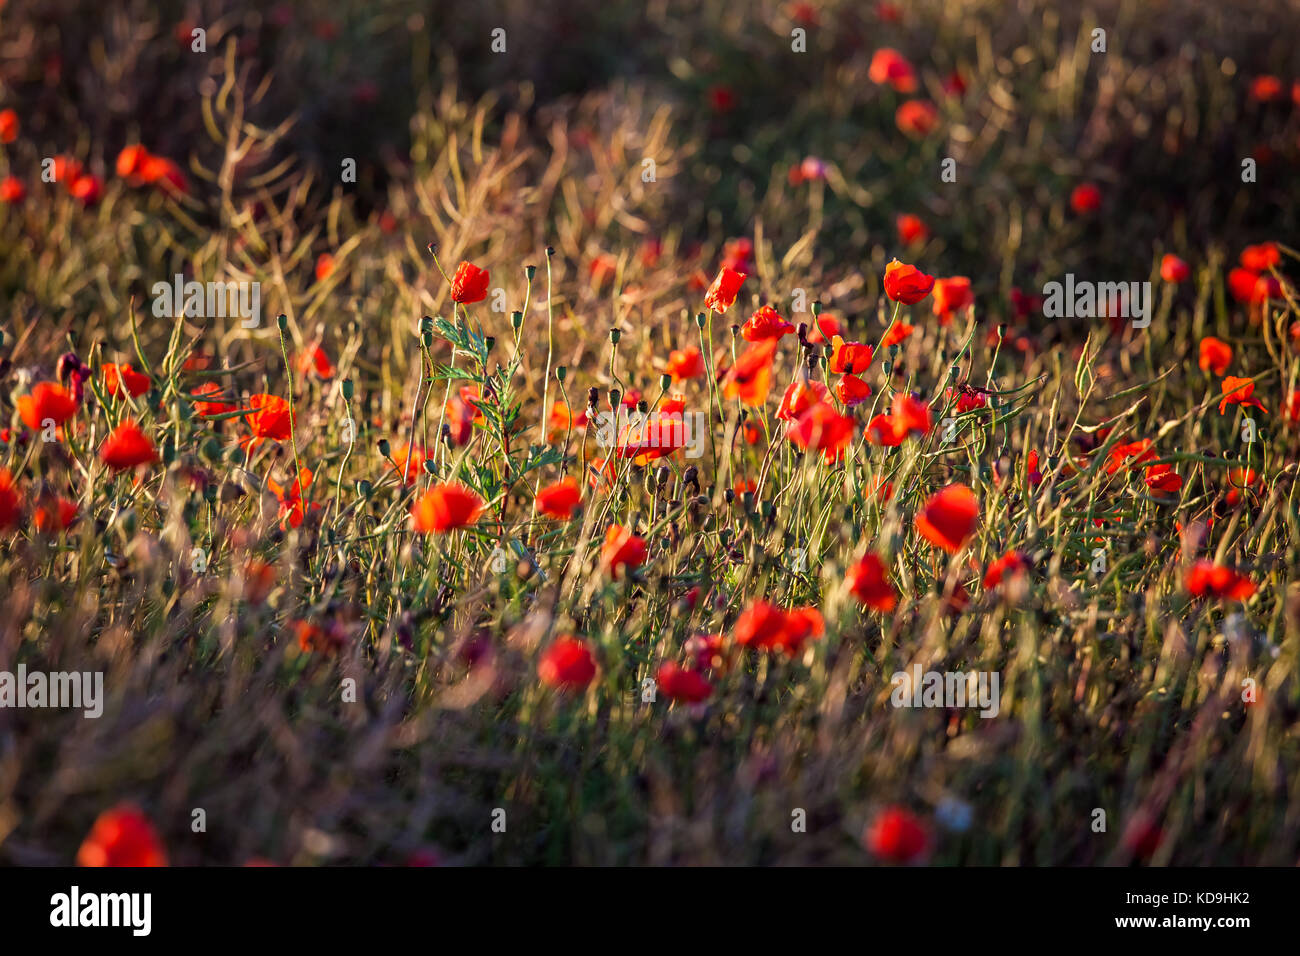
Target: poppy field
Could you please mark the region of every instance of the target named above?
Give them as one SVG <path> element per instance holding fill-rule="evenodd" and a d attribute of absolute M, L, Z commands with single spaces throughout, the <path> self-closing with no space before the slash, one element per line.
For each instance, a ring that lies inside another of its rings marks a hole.
<path fill-rule="evenodd" d="M 1287 4 L 1053 2 L 646 4 L 549 3 L 90 3 L 7 0 L 0 13 L 0 862 L 12 865 L 1285 865 L 1300 863 L 1300 201 L 1300 16 Z"/>

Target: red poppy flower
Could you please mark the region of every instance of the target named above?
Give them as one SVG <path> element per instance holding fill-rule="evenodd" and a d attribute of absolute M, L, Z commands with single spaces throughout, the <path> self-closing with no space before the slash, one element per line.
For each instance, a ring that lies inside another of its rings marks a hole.
<path fill-rule="evenodd" d="M 768 339 L 752 345 L 740 354 L 732 368 L 728 370 L 724 380 L 724 397 L 737 398 L 746 405 L 758 407 L 763 405 L 770 390 L 771 382 L 771 368 L 777 345 L 777 339 Z"/>
<path fill-rule="evenodd" d="M 294 633 L 299 649 L 305 653 L 320 653 L 328 656 L 336 654 L 346 644 L 345 635 L 340 629 L 333 626 L 323 626 L 301 619 L 290 622 L 290 627 Z"/>
<path fill-rule="evenodd" d="M 881 342 L 881 347 L 885 348 L 900 344 L 913 334 L 915 327 L 900 320 L 894 320 L 883 336 Z"/>
<path fill-rule="evenodd" d="M 703 357 L 699 349 L 695 347 L 689 347 L 683 350 L 674 350 L 670 352 L 666 370 L 675 382 L 696 378 L 706 373 Z"/>
<path fill-rule="evenodd" d="M 1300 424 L 1300 388 L 1293 389 L 1285 401 L 1284 410 L 1287 423 L 1293 425 Z"/>
<path fill-rule="evenodd" d="M 775 309 L 768 305 L 764 305 L 753 314 L 742 327 L 741 334 L 744 339 L 749 342 L 755 342 L 770 339 L 778 339 L 795 331 L 795 326 L 782 317 Z"/>
<path fill-rule="evenodd" d="M 69 187 L 69 192 L 86 206 L 94 205 L 103 195 L 103 184 L 99 177 L 91 175 L 81 175 L 72 181 Z"/>
<path fill-rule="evenodd" d="M 898 447 L 912 432 L 918 432 L 922 435 L 928 434 L 932 426 L 931 412 L 928 405 L 904 393 L 897 393 L 893 400 L 890 414 L 878 414 L 870 422 L 867 429 L 868 438 L 872 443 L 888 447 Z"/>
<path fill-rule="evenodd" d="M 149 154 L 146 148 L 139 144 L 135 144 L 122 148 L 116 160 L 116 171 L 118 176 L 124 178 L 138 178 L 143 165 Z"/>
<path fill-rule="evenodd" d="M 563 439 L 568 431 L 573 430 L 581 431 L 587 428 L 587 414 L 585 410 L 581 411 L 575 416 L 567 404 L 558 400 L 553 404 L 548 423 L 548 440 L 553 442 Z"/>
<path fill-rule="evenodd" d="M 15 142 L 20 130 L 20 123 L 16 111 L 12 109 L 0 110 L 0 143 L 9 144 Z"/>
<path fill-rule="evenodd" d="M 1256 407 L 1267 414 L 1267 410 L 1258 399 L 1253 398 L 1255 386 L 1253 380 L 1228 375 L 1221 383 L 1222 395 L 1219 408 L 1221 414 L 1226 414 L 1227 406 L 1231 404 L 1240 404 L 1243 408 Z"/>
<path fill-rule="evenodd" d="M 335 263 L 333 255 L 327 252 L 319 254 L 315 264 L 314 274 L 316 282 L 324 282 L 333 272 Z"/>
<path fill-rule="evenodd" d="M 887 579 L 885 565 L 876 554 L 869 552 L 847 570 L 846 580 L 850 593 L 865 606 L 884 613 L 892 612 L 897 604 L 898 594 Z"/>
<path fill-rule="evenodd" d="M 1083 215 L 1094 212 L 1100 208 L 1102 200 L 1102 195 L 1099 187 L 1091 183 L 1083 183 L 1076 186 L 1073 190 L 1069 199 L 1071 207 L 1076 214 Z"/>
<path fill-rule="evenodd" d="M 705 306 L 720 313 L 725 313 L 734 303 L 741 286 L 747 277 L 745 273 L 724 266 L 720 271 L 705 295 Z"/>
<path fill-rule="evenodd" d="M 573 693 L 583 690 L 595 678 L 596 668 L 594 657 L 586 643 L 568 634 L 557 638 L 540 656 L 538 666 L 539 679 L 548 686 L 566 693 Z"/>
<path fill-rule="evenodd" d="M 159 459 L 151 438 L 132 420 L 128 419 L 119 424 L 107 437 L 100 449 L 101 460 L 112 470 L 120 471 L 152 463 Z"/>
<path fill-rule="evenodd" d="M 692 636 L 684 643 L 684 650 L 689 658 L 692 667 L 701 671 L 707 669 L 724 670 L 728 667 L 730 655 L 726 647 L 724 635 L 717 633 Z"/>
<path fill-rule="evenodd" d="M 970 278 L 963 276 L 935 279 L 933 293 L 934 297 L 933 311 L 943 325 L 949 324 L 956 313 L 974 304 Z"/>
<path fill-rule="evenodd" d="M 538 509 L 545 515 L 562 520 L 569 520 L 577 513 L 581 504 L 581 493 L 576 478 L 566 477 L 538 491 L 536 498 Z"/>
<path fill-rule="evenodd" d="M 1284 88 L 1280 79 L 1271 75 L 1262 75 L 1256 77 L 1251 83 L 1249 89 L 1249 95 L 1252 100 L 1263 103 L 1282 98 L 1284 94 Z"/>
<path fill-rule="evenodd" d="M 1281 265 L 1281 252 L 1275 242 L 1266 242 L 1260 244 L 1247 246 L 1240 255 L 1239 260 L 1242 267 L 1256 273 L 1264 273 L 1274 266 Z"/>
<path fill-rule="evenodd" d="M 787 436 L 796 446 L 809 451 L 821 451 L 827 463 L 834 463 L 842 458 L 855 430 L 855 420 L 850 416 L 842 415 L 827 403 L 816 403 L 803 413 L 798 420 L 787 426 Z"/>
<path fill-rule="evenodd" d="M 236 410 L 235 406 L 223 401 L 195 401 L 194 406 L 199 416 L 208 416 L 225 414 Z M 207 382 L 191 390 L 190 395 L 195 396 L 214 396 L 222 394 L 222 388 L 215 382 Z"/>
<path fill-rule="evenodd" d="M 736 99 L 734 91 L 726 85 L 714 85 L 708 91 L 708 97 L 711 108 L 719 114 L 730 112 L 735 107 Z"/>
<path fill-rule="evenodd" d="M 832 340 L 832 349 L 828 369 L 833 374 L 854 374 L 863 372 L 868 368 L 874 355 L 874 348 L 870 344 L 854 342 L 846 342 L 837 334 Z"/>
<path fill-rule="evenodd" d="M 883 284 L 889 298 L 910 305 L 916 304 L 929 295 L 935 284 L 935 279 L 911 265 L 902 263 L 896 257 L 888 264 L 884 275 Z"/>
<path fill-rule="evenodd" d="M 807 334 L 807 341 L 811 344 L 819 344 L 825 341 L 830 341 L 836 336 L 842 334 L 841 323 L 834 317 L 826 312 L 816 317 L 812 327 Z"/>
<path fill-rule="evenodd" d="M 1164 281 L 1174 284 L 1178 284 L 1187 280 L 1191 274 L 1190 266 L 1183 260 L 1174 254 L 1165 254 L 1161 262 L 1160 275 Z"/>
<path fill-rule="evenodd" d="M 22 503 L 21 496 L 15 484 L 11 473 L 8 468 L 0 467 L 0 531 L 4 531 L 19 525 L 22 511 Z"/>
<path fill-rule="evenodd" d="M 248 405 L 252 410 L 244 417 L 254 436 L 258 439 L 286 440 L 290 438 L 291 426 L 290 404 L 281 397 L 263 393 L 249 396 Z"/>
<path fill-rule="evenodd" d="M 1144 483 L 1152 490 L 1170 494 L 1178 492 L 1183 484 L 1183 479 L 1177 473 L 1172 465 L 1166 464 L 1147 466 L 1145 473 Z"/>
<path fill-rule="evenodd" d="M 1240 574 L 1233 569 L 1215 564 L 1207 559 L 1196 562 L 1188 571 L 1185 580 L 1186 590 L 1195 597 L 1209 597 L 1239 601 L 1244 601 L 1254 594 L 1258 586 L 1247 577 Z"/>
<path fill-rule="evenodd" d="M 155 185 L 167 184 L 182 193 L 188 193 L 189 189 L 188 181 L 178 165 L 170 159 L 148 153 L 144 158 L 139 169 L 139 178 L 145 183 Z"/>
<path fill-rule="evenodd" d="M 1110 449 L 1106 469 L 1106 474 L 1114 474 L 1123 468 L 1139 466 L 1158 457 L 1152 447 L 1154 443 L 1149 439 L 1144 439 L 1134 442 L 1117 444 Z"/>
<path fill-rule="evenodd" d="M 909 100 L 898 107 L 895 117 L 897 128 L 906 135 L 917 138 L 924 137 L 934 130 L 938 122 L 938 108 L 929 100 Z"/>
<path fill-rule="evenodd" d="M 413 504 L 410 512 L 415 530 L 424 533 L 443 533 L 474 524 L 486 507 L 482 499 L 470 489 L 458 483 L 443 483 L 434 486 Z"/>
<path fill-rule="evenodd" d="M 987 407 L 987 399 L 984 394 L 972 390 L 960 388 L 947 388 L 945 393 L 949 400 L 955 399 L 957 414 L 963 414 L 975 410 Z"/>
<path fill-rule="evenodd" d="M 1232 349 L 1226 342 L 1208 335 L 1199 342 L 1199 368 L 1204 371 L 1211 371 L 1216 375 L 1223 375 L 1231 362 L 1233 355 Z"/>
<path fill-rule="evenodd" d="M 836 395 L 840 402 L 847 407 L 853 407 L 868 399 L 872 393 L 870 386 L 863 380 L 852 374 L 848 374 L 843 376 L 837 384 L 835 389 Z"/>
<path fill-rule="evenodd" d="M 684 395 L 680 393 L 674 393 L 659 405 L 660 412 L 665 416 L 680 415 L 684 413 L 686 408 L 686 400 Z"/>
<path fill-rule="evenodd" d="M 336 369 L 329 358 L 326 352 L 320 344 L 311 344 L 298 354 L 296 364 L 298 373 L 303 376 L 314 374 L 321 379 L 330 379 L 335 375 Z"/>
<path fill-rule="evenodd" d="M 1027 557 L 1017 550 L 1010 550 L 1001 557 L 992 562 L 987 569 L 983 581 L 983 585 L 986 590 L 991 590 L 999 586 L 1003 581 L 1023 574 L 1028 571 L 1031 566 Z"/>
<path fill-rule="evenodd" d="M 290 488 L 286 489 L 273 479 L 268 478 L 267 486 L 279 502 L 279 511 L 282 529 L 297 528 L 301 525 L 305 515 L 303 499 L 303 491 L 311 485 L 314 475 L 309 468 L 303 467 Z M 318 510 L 321 506 L 317 503 L 311 503 L 311 510 Z"/>
<path fill-rule="evenodd" d="M 869 79 L 877 85 L 889 84 L 897 93 L 910 94 L 916 91 L 917 83 L 915 71 L 909 61 L 895 49 L 884 47 L 874 52 L 869 68 Z"/>
<path fill-rule="evenodd" d="M 904 808 L 892 806 L 880 812 L 874 819 L 864 835 L 864 845 L 874 856 L 895 863 L 908 863 L 918 858 L 925 852 L 928 842 L 926 830 L 916 816 Z"/>
<path fill-rule="evenodd" d="M 672 661 L 661 664 L 656 674 L 656 683 L 660 691 L 671 700 L 694 704 L 705 700 L 711 695 L 713 688 L 702 674 L 695 670 L 684 668 Z"/>
<path fill-rule="evenodd" d="M 26 188 L 21 180 L 11 175 L 0 180 L 0 202 L 11 204 L 18 204 L 26 198 Z"/>
<path fill-rule="evenodd" d="M 664 415 L 624 429 L 620 435 L 616 452 L 619 457 L 636 459 L 636 464 L 643 464 L 667 456 L 689 444 L 688 426 L 680 416 Z"/>
<path fill-rule="evenodd" d="M 1030 450 L 1026 457 L 1026 478 L 1031 487 L 1037 487 L 1043 480 L 1043 476 L 1039 468 L 1039 453 L 1035 450 Z"/>
<path fill-rule="evenodd" d="M 929 229 L 918 216 L 911 214 L 901 214 L 896 217 L 896 227 L 900 243 L 907 246 L 925 242 L 929 236 Z"/>
<path fill-rule="evenodd" d="M 1256 285 L 1261 277 L 1257 272 L 1243 268 L 1234 268 L 1228 272 L 1227 281 L 1228 289 L 1234 300 L 1246 304 L 1251 304 L 1255 303 Z"/>
<path fill-rule="evenodd" d="M 79 509 L 76 503 L 59 496 L 49 496 L 38 502 L 33 514 L 33 524 L 39 532 L 52 534 L 67 529 L 76 521 Z"/>
<path fill-rule="evenodd" d="M 647 559 L 647 549 L 644 539 L 614 523 L 607 530 L 601 554 L 601 565 L 609 569 L 611 577 L 615 580 L 619 579 L 621 571 L 631 571 L 641 566 Z"/>
<path fill-rule="evenodd" d="M 804 380 L 800 378 L 791 383 L 786 389 L 776 415 L 777 420 L 794 422 L 806 411 L 814 405 L 820 403 L 829 403 L 831 396 L 830 389 L 822 383 L 814 380 Z"/>
<path fill-rule="evenodd" d="M 1259 480 L 1261 476 L 1252 468 L 1233 468 L 1228 471 L 1228 482 L 1230 489 L 1226 496 L 1226 502 L 1229 507 L 1234 507 L 1245 498 L 1245 493 L 1251 489 Z"/>
<path fill-rule="evenodd" d="M 611 254 L 600 254 L 591 261 L 588 268 L 591 284 L 598 289 L 603 285 L 606 279 L 613 277 L 617 267 L 617 262 Z"/>
<path fill-rule="evenodd" d="M 32 431 L 40 431 L 51 421 L 57 428 L 74 415 L 79 405 L 72 394 L 60 384 L 52 382 L 42 382 L 35 385 L 29 394 L 19 397 L 16 404 L 21 419 Z"/>
<path fill-rule="evenodd" d="M 148 375 L 135 371 L 130 364 L 119 364 L 107 363 L 103 366 L 104 386 L 109 395 L 116 398 L 121 397 L 123 388 L 133 397 L 138 397 L 146 393 L 151 386 L 151 380 Z"/>
<path fill-rule="evenodd" d="M 124 803 L 100 814 L 78 851 L 76 864 L 86 867 L 161 867 L 167 865 L 167 858 L 157 833 L 148 818 L 136 807 Z"/>
<path fill-rule="evenodd" d="M 945 487 L 930 497 L 922 510 L 915 518 L 915 525 L 919 533 L 933 545 L 949 553 L 956 553 L 975 532 L 979 511 L 978 503 L 972 491 L 960 482 Z"/>
<path fill-rule="evenodd" d="M 452 298 L 454 302 L 462 304 L 479 302 L 486 298 L 490 279 L 490 271 L 478 267 L 467 261 L 462 261 L 458 266 L 452 281 Z"/>

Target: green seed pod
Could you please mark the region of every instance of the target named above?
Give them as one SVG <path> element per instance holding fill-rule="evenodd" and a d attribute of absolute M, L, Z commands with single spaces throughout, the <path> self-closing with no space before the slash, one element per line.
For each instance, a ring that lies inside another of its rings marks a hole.
<path fill-rule="evenodd" d="M 561 383 L 565 381 L 567 376 L 567 366 L 560 365 L 556 368 L 555 373 L 557 378 Z"/>
<path fill-rule="evenodd" d="M 372 489 L 371 483 L 367 480 L 362 479 L 356 482 L 356 490 L 359 495 L 364 498 L 368 498 L 370 496 Z"/>
<path fill-rule="evenodd" d="M 706 324 L 706 317 L 705 313 L 701 312 L 696 314 L 696 324 L 699 329 L 704 329 Z"/>
<path fill-rule="evenodd" d="M 432 317 L 426 315 L 421 319 L 419 329 L 421 334 L 428 333 L 433 331 L 434 323 Z"/>
<path fill-rule="evenodd" d="M 380 439 L 377 445 L 382 456 L 386 458 L 390 457 L 391 451 L 391 447 L 389 441 L 386 439 Z"/>
<path fill-rule="evenodd" d="M 611 328 L 609 331 L 610 342 L 615 345 L 619 343 L 621 336 L 621 331 L 617 328 Z"/>
<path fill-rule="evenodd" d="M 815 300 L 811 305 L 811 311 L 815 318 L 822 313 L 823 306 L 820 300 Z"/>
<path fill-rule="evenodd" d="M 530 283 L 535 278 L 536 272 L 536 267 L 533 265 L 526 265 L 525 269 L 526 277 Z"/>
<path fill-rule="evenodd" d="M 622 394 L 619 389 L 610 389 L 608 393 L 609 401 L 611 408 L 618 408 L 621 402 Z"/>
<path fill-rule="evenodd" d="M 352 401 L 354 394 L 354 384 L 351 378 L 343 380 L 342 385 L 342 392 L 343 396 L 346 401 Z"/>
<path fill-rule="evenodd" d="M 660 384 L 661 390 L 665 391 L 670 387 L 672 380 L 672 376 L 666 373 L 661 375 L 660 380 Z"/>
<path fill-rule="evenodd" d="M 277 324 L 280 331 L 283 332 L 287 330 L 287 317 L 284 313 L 280 313 L 277 317 Z"/>
<path fill-rule="evenodd" d="M 522 327 L 523 321 L 523 312 L 516 310 L 511 313 L 511 324 L 514 329 L 518 330 Z"/>
<path fill-rule="evenodd" d="M 422 344 L 425 349 L 431 349 L 433 345 L 433 336 L 431 332 L 424 332 L 421 337 Z"/>

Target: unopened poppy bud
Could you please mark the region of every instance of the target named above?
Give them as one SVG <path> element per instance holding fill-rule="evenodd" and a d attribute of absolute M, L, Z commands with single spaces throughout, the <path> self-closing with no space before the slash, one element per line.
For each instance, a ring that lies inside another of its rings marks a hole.
<path fill-rule="evenodd" d="M 533 265 L 525 265 L 525 271 L 527 280 L 531 282 L 534 278 L 536 273 L 536 267 Z"/>
<path fill-rule="evenodd" d="M 354 395 L 354 381 L 349 378 L 342 381 L 342 393 L 345 400 L 351 401 Z"/>
<path fill-rule="evenodd" d="M 587 403 L 590 408 L 596 408 L 598 404 L 598 391 L 597 387 L 593 386 L 588 389 L 588 396 Z"/>
<path fill-rule="evenodd" d="M 511 324 L 514 329 L 518 330 L 522 327 L 523 321 L 523 312 L 516 310 L 511 313 Z"/>
<path fill-rule="evenodd" d="M 362 479 L 356 482 L 356 489 L 358 494 L 362 497 L 368 497 L 371 493 L 372 487 L 371 483 L 367 480 Z"/>
<path fill-rule="evenodd" d="M 882 361 L 882 370 L 884 374 L 888 376 L 892 373 L 893 367 L 893 363 L 890 361 Z"/>
<path fill-rule="evenodd" d="M 696 321 L 697 327 L 701 329 L 705 328 L 706 322 L 706 317 L 705 313 L 701 312 L 696 314 Z"/>
<path fill-rule="evenodd" d="M 814 316 L 815 317 L 819 316 L 823 308 L 823 306 L 819 299 L 814 301 L 811 305 L 811 311 Z"/>
<path fill-rule="evenodd" d="M 566 380 L 567 374 L 567 366 L 562 365 L 557 367 L 555 374 L 558 381 L 562 383 Z"/>
<path fill-rule="evenodd" d="M 431 255 L 436 257 L 438 249 L 438 242 L 430 242 L 427 244 L 427 248 Z"/>
<path fill-rule="evenodd" d="M 617 328 L 611 328 L 609 331 L 609 335 L 611 343 L 616 345 L 619 343 L 621 336 L 621 331 Z"/>
<path fill-rule="evenodd" d="M 277 317 L 277 324 L 280 331 L 283 332 L 287 330 L 287 317 L 284 313 L 280 313 Z"/>
<path fill-rule="evenodd" d="M 950 379 L 957 379 L 960 373 L 960 369 L 958 365 L 950 366 L 949 373 Z"/>
<path fill-rule="evenodd" d="M 637 403 L 637 410 L 642 414 L 646 414 L 649 409 L 649 404 L 646 400 L 642 400 Z"/>
<path fill-rule="evenodd" d="M 434 323 L 432 317 L 425 315 L 420 321 L 420 330 L 421 334 L 432 332 Z"/>
<path fill-rule="evenodd" d="M 896 344 L 891 344 L 888 348 L 890 357 L 891 359 L 896 358 L 900 347 Z"/>
<path fill-rule="evenodd" d="M 729 488 L 724 491 L 724 499 L 728 505 L 729 504 L 733 503 L 735 498 L 735 493 L 733 489 Z"/>
<path fill-rule="evenodd" d="M 389 441 L 386 439 L 380 439 L 377 445 L 382 456 L 386 458 L 390 457 L 391 451 L 391 447 Z"/>
<path fill-rule="evenodd" d="M 426 473 L 433 477 L 437 477 L 437 465 L 435 459 L 427 458 L 424 461 L 422 466 Z"/>
<path fill-rule="evenodd" d="M 609 402 L 611 408 L 616 408 L 619 406 L 622 396 L 621 390 L 616 389 L 610 389 L 608 393 Z"/>
<path fill-rule="evenodd" d="M 660 380 L 660 388 L 665 391 L 670 387 L 672 379 L 670 375 L 666 373 L 661 375 Z"/>

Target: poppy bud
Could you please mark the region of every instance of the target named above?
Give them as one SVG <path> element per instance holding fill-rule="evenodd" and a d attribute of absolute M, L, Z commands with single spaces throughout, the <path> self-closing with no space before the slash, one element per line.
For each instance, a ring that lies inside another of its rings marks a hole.
<path fill-rule="evenodd" d="M 734 489 L 729 488 L 724 491 L 724 499 L 728 505 L 734 502 L 735 496 Z"/>
<path fill-rule="evenodd" d="M 420 333 L 422 334 L 432 332 L 433 328 L 433 319 L 426 315 L 420 320 Z"/>
<path fill-rule="evenodd" d="M 427 248 L 431 255 L 436 257 L 438 249 L 438 242 L 430 242 L 427 244 Z"/>
<path fill-rule="evenodd" d="M 495 336 L 488 336 L 484 338 L 485 346 L 486 351 L 491 351 L 495 343 Z"/>
<path fill-rule="evenodd" d="M 619 343 L 621 336 L 621 330 L 612 327 L 609 331 L 610 342 L 615 345 Z"/>
<path fill-rule="evenodd" d="M 342 383 L 342 392 L 343 396 L 346 401 L 351 401 L 354 394 L 354 384 L 352 379 L 345 379 Z"/>
<path fill-rule="evenodd" d="M 277 324 L 280 331 L 283 332 L 287 330 L 287 317 L 284 313 L 280 313 L 277 317 Z"/>
<path fill-rule="evenodd" d="M 380 439 L 378 443 L 378 447 L 381 454 L 384 458 L 390 457 L 391 449 L 390 442 L 386 439 Z"/>
<path fill-rule="evenodd" d="M 950 366 L 949 375 L 950 379 L 956 380 L 960 374 L 960 370 L 959 366 L 954 365 Z"/>
<path fill-rule="evenodd" d="M 426 473 L 433 477 L 437 477 L 437 468 L 436 461 L 431 458 L 426 458 L 422 466 Z"/>
<path fill-rule="evenodd" d="M 556 368 L 555 374 L 558 381 L 562 383 L 566 380 L 567 374 L 567 367 L 562 365 Z"/>
<path fill-rule="evenodd" d="M 706 322 L 706 315 L 702 312 L 696 314 L 696 321 L 697 327 L 701 329 L 705 328 Z"/>
<path fill-rule="evenodd" d="M 657 473 L 657 484 L 660 488 L 666 486 L 671 476 L 671 469 L 666 466 L 662 466 Z"/>
<path fill-rule="evenodd" d="M 371 483 L 367 480 L 362 479 L 356 482 L 356 491 L 360 496 L 368 498 L 371 493 L 372 488 Z"/>
<path fill-rule="evenodd" d="M 534 278 L 536 273 L 536 267 L 533 265 L 525 265 L 525 271 L 527 280 L 531 282 Z"/>
<path fill-rule="evenodd" d="M 730 528 L 724 528 L 719 531 L 719 540 L 724 547 L 728 546 L 731 540 L 732 534 Z"/>
<path fill-rule="evenodd" d="M 890 375 L 892 371 L 893 365 L 892 361 L 882 361 L 882 370 L 885 375 Z"/>
<path fill-rule="evenodd" d="M 433 337 L 431 332 L 426 332 L 422 334 L 421 339 L 422 344 L 425 349 L 431 349 L 433 345 Z"/>
<path fill-rule="evenodd" d="M 598 404 L 598 391 L 597 387 L 593 386 L 588 389 L 588 399 L 587 403 L 589 408 L 596 408 Z"/>
<path fill-rule="evenodd" d="M 520 311 L 515 311 L 511 313 L 511 323 L 513 328 L 517 330 L 522 327 L 523 319 L 523 313 Z"/>
<path fill-rule="evenodd" d="M 646 414 L 649 409 L 649 403 L 645 400 L 641 400 L 637 405 L 637 410 L 642 414 Z"/>
<path fill-rule="evenodd" d="M 617 409 L 620 403 L 622 396 L 621 390 L 616 389 L 610 389 L 608 393 L 609 401 L 611 409 Z"/>

